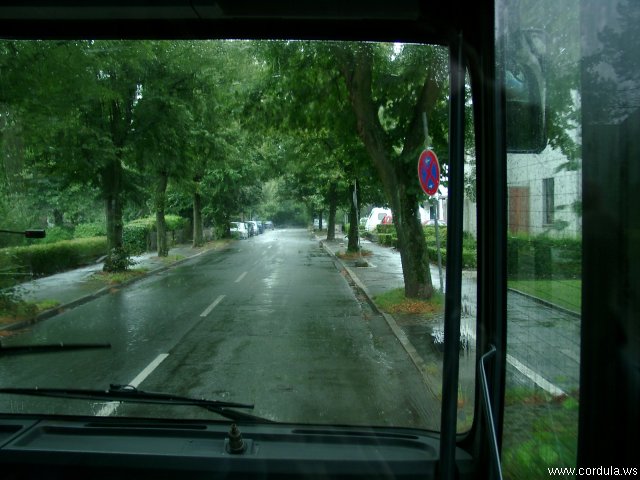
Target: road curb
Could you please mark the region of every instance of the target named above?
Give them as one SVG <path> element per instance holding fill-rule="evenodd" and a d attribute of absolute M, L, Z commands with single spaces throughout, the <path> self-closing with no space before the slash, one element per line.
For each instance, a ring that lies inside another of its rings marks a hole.
<path fill-rule="evenodd" d="M 42 312 L 30 319 L 10 324 L 4 326 L 0 326 L 0 331 L 11 331 L 20 330 L 45 320 L 51 318 L 89 302 L 109 293 L 114 289 L 119 289 L 130 285 L 136 282 L 178 266 L 185 262 L 203 254 L 214 250 L 213 248 L 208 250 L 204 250 L 193 255 L 188 256 L 173 263 L 149 270 L 143 274 L 115 285 L 108 285 L 88 294 L 66 303 Z"/>
<path fill-rule="evenodd" d="M 330 248 L 326 246 L 323 240 L 318 239 L 320 244 L 327 253 L 340 263 L 353 283 L 361 290 L 374 310 L 383 317 L 391 330 L 407 353 L 414 365 L 421 375 L 423 382 L 432 395 L 437 397 L 440 385 L 435 382 L 427 372 L 426 364 L 405 333 L 397 323 L 393 316 L 381 310 L 374 300 L 372 295 L 368 289 L 351 268 L 346 265 Z"/>
<path fill-rule="evenodd" d="M 535 302 L 543 305 L 554 310 L 557 310 L 565 314 L 573 317 L 579 319 L 581 318 L 581 314 L 570 310 L 545 300 L 539 298 L 532 295 L 513 288 L 507 288 L 507 290 L 515 293 Z"/>

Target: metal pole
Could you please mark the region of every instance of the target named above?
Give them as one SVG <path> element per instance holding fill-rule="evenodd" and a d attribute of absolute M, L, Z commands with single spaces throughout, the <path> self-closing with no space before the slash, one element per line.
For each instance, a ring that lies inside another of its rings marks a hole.
<path fill-rule="evenodd" d="M 438 222 L 439 214 L 439 198 L 435 197 L 436 214 L 435 221 L 435 230 L 436 240 L 437 256 L 439 275 L 439 285 L 440 293 L 444 292 L 443 285 L 442 259 L 441 252 L 441 245 L 439 231 L 439 220 Z"/>
<path fill-rule="evenodd" d="M 423 127 L 425 140 L 425 148 L 429 150 L 429 148 L 428 125 L 426 112 L 422 112 Z"/>
<path fill-rule="evenodd" d="M 442 262 L 440 248 L 441 247 L 440 242 L 438 222 L 439 210 L 439 203 L 437 197 L 435 197 L 436 214 L 435 223 L 436 244 L 439 275 L 440 293 L 444 292 L 443 291 L 443 283 L 442 266 Z M 428 124 L 426 112 L 422 112 L 423 127 L 425 139 L 425 148 L 429 150 Z"/>

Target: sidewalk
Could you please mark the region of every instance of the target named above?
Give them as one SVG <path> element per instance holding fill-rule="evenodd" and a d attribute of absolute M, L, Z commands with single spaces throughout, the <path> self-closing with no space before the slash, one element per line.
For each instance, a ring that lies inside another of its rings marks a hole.
<path fill-rule="evenodd" d="M 23 299 L 30 302 L 55 301 L 59 304 L 50 310 L 42 312 L 33 319 L 21 321 L 9 324 L 0 325 L 0 330 L 17 330 L 37 322 L 56 315 L 65 310 L 80 305 L 107 293 L 116 286 L 120 287 L 132 283 L 149 275 L 175 266 L 193 257 L 215 248 L 211 243 L 195 248 L 188 244 L 171 247 L 167 258 L 159 258 L 156 252 L 148 252 L 142 255 L 131 257 L 135 263 L 131 270 L 144 270 L 146 274 L 135 277 L 125 282 L 114 285 L 107 285 L 104 280 L 97 278 L 95 274 L 103 270 L 103 261 L 83 267 L 26 282 L 19 285 L 20 294 Z"/>
<path fill-rule="evenodd" d="M 507 303 L 508 329 L 508 356 L 510 382 L 543 389 L 549 394 L 555 396 L 576 390 L 579 384 L 579 358 L 580 322 L 574 314 L 542 304 L 534 299 L 509 291 Z M 338 259 L 369 298 L 392 289 L 404 286 L 399 251 L 362 239 L 362 248 L 373 253 L 366 257 L 369 267 L 356 267 L 355 263 Z M 414 350 L 421 357 L 415 362 L 418 369 L 424 372 L 425 365 L 431 375 L 436 372 L 432 365 L 435 360 L 441 363 L 442 356 L 434 357 L 434 351 L 442 340 L 444 325 L 444 314 L 428 319 L 417 316 L 384 315 L 399 326 L 398 339 L 405 337 L 410 357 Z M 462 271 L 461 339 L 468 340 L 469 347 L 460 358 L 460 380 L 463 385 L 468 381 L 475 382 L 475 348 L 477 304 L 477 276 L 475 271 Z M 332 241 L 321 240 L 326 250 L 334 256 L 337 252 L 346 250 L 346 242 L 340 239 Z M 440 279 L 437 266 L 431 265 L 431 274 L 434 287 L 438 289 Z M 443 282 L 446 290 L 446 276 Z"/>

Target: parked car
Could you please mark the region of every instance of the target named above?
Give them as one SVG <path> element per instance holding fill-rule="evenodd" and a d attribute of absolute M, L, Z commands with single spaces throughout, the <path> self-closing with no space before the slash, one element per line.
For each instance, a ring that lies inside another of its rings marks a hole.
<path fill-rule="evenodd" d="M 365 225 L 365 229 L 369 232 L 375 231 L 377 225 L 381 224 L 383 219 L 387 215 L 391 215 L 392 211 L 388 208 L 374 207 L 367 218 Z"/>
<path fill-rule="evenodd" d="M 265 226 L 265 229 L 273 230 L 275 228 L 273 222 L 271 221 L 266 221 L 264 222 Z"/>
<path fill-rule="evenodd" d="M 251 236 L 257 235 L 261 232 L 259 230 L 258 223 L 255 221 L 249 221 L 245 222 L 249 227 Z"/>
<path fill-rule="evenodd" d="M 435 219 L 431 219 L 424 223 L 422 224 L 425 225 L 431 226 L 435 225 Z M 441 226 L 445 226 L 447 225 L 445 221 L 443 220 L 438 220 L 438 225 Z"/>
<path fill-rule="evenodd" d="M 249 235 L 247 228 L 244 222 L 230 222 L 230 233 L 232 237 L 236 237 L 240 239 L 247 239 Z"/>
<path fill-rule="evenodd" d="M 430 218 L 430 212 L 420 206 L 419 210 L 421 222 L 423 226 L 431 225 L 435 225 L 435 219 Z M 392 213 L 385 215 L 381 222 L 381 224 L 385 225 L 389 224 L 393 224 L 393 218 Z M 446 222 L 443 220 L 439 220 L 438 223 L 439 225 L 446 226 Z"/>

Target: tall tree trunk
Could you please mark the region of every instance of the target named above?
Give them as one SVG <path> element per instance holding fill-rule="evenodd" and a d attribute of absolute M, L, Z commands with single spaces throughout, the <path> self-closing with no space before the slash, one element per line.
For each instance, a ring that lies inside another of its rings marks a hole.
<path fill-rule="evenodd" d="M 118 195 L 110 194 L 105 201 L 106 228 L 107 230 L 107 247 L 109 252 L 115 249 L 123 249 L 123 244 L 122 233 L 123 229 L 122 224 L 122 211 L 121 202 Z"/>
<path fill-rule="evenodd" d="M 201 195 L 197 190 L 194 192 L 193 201 L 193 248 L 201 246 L 204 244 L 203 238 L 202 213 L 202 200 Z"/>
<path fill-rule="evenodd" d="M 53 214 L 54 226 L 58 227 L 62 227 L 64 222 L 64 212 L 57 208 L 53 210 Z"/>
<path fill-rule="evenodd" d="M 115 160 L 103 170 L 103 176 L 104 180 L 103 187 L 103 193 L 105 200 L 105 210 L 107 234 L 107 257 L 105 260 L 103 269 L 106 271 L 123 271 L 127 269 L 129 265 L 127 258 L 128 256 L 124 250 L 123 243 L 122 198 L 121 188 L 122 166 L 120 160 Z"/>
<path fill-rule="evenodd" d="M 354 196 L 354 190 L 356 187 L 357 183 L 355 183 L 350 186 L 349 191 L 349 202 L 351 206 L 350 208 L 349 221 L 348 246 L 347 249 L 348 252 L 357 252 L 359 249 L 359 238 L 358 221 L 358 212 L 355 204 L 353 200 Z"/>
<path fill-rule="evenodd" d="M 418 200 L 414 194 L 399 195 L 399 205 L 393 211 L 393 220 L 397 232 L 405 285 L 405 296 L 411 298 L 430 298 L 434 293 L 426 245 L 418 210 Z"/>
<path fill-rule="evenodd" d="M 337 204 L 337 186 L 335 182 L 330 184 L 329 195 L 329 213 L 327 233 L 327 240 L 331 241 L 335 240 L 335 231 Z"/>
<path fill-rule="evenodd" d="M 167 233 L 165 217 L 166 191 L 168 180 L 168 174 L 165 172 L 160 172 L 158 176 L 155 195 L 156 217 L 157 247 L 157 252 L 159 257 L 167 257 L 169 250 L 167 242 Z"/>
<path fill-rule="evenodd" d="M 132 111 L 135 95 L 135 86 L 128 91 L 123 100 L 113 99 L 105 107 L 103 111 L 108 118 L 111 140 L 117 154 L 102 171 L 102 185 L 106 208 L 107 232 L 107 243 L 108 251 L 103 270 L 114 271 L 123 271 L 129 267 L 129 257 L 123 246 L 123 221 L 122 217 L 123 207 L 123 170 L 121 157 L 128 133 L 131 127 Z M 117 81 L 116 74 L 109 77 L 113 83 Z"/>
<path fill-rule="evenodd" d="M 318 229 L 321 230 L 323 229 L 323 213 L 321 209 L 319 212 L 318 210 L 318 222 L 319 220 L 318 226 L 319 224 Z"/>
<path fill-rule="evenodd" d="M 342 72 L 357 121 L 358 132 L 383 184 L 386 196 L 391 204 L 398 237 L 398 245 L 401 257 L 406 296 L 416 298 L 430 298 L 433 291 L 424 236 L 420 223 L 415 212 L 418 207 L 417 196 L 407 194 L 407 188 L 409 175 L 400 170 L 404 167 L 392 161 L 388 147 L 390 143 L 386 133 L 379 120 L 377 107 L 372 97 L 372 54 L 365 46 L 355 53 L 345 50 L 339 51 Z M 416 114 L 410 126 L 410 130 L 403 151 L 411 151 L 415 143 L 419 144 L 420 129 L 416 119 L 420 116 Z M 427 108 L 423 105 L 427 98 L 428 78 L 417 104 L 417 113 Z M 410 170 L 415 173 L 415 167 Z"/>
<path fill-rule="evenodd" d="M 114 249 L 121 249 L 123 245 L 122 231 L 123 233 L 122 211 L 121 188 L 122 165 L 119 160 L 114 160 L 111 164 L 106 167 L 103 175 L 105 179 L 103 186 L 104 191 L 107 234 L 107 244 L 109 252 Z"/>

